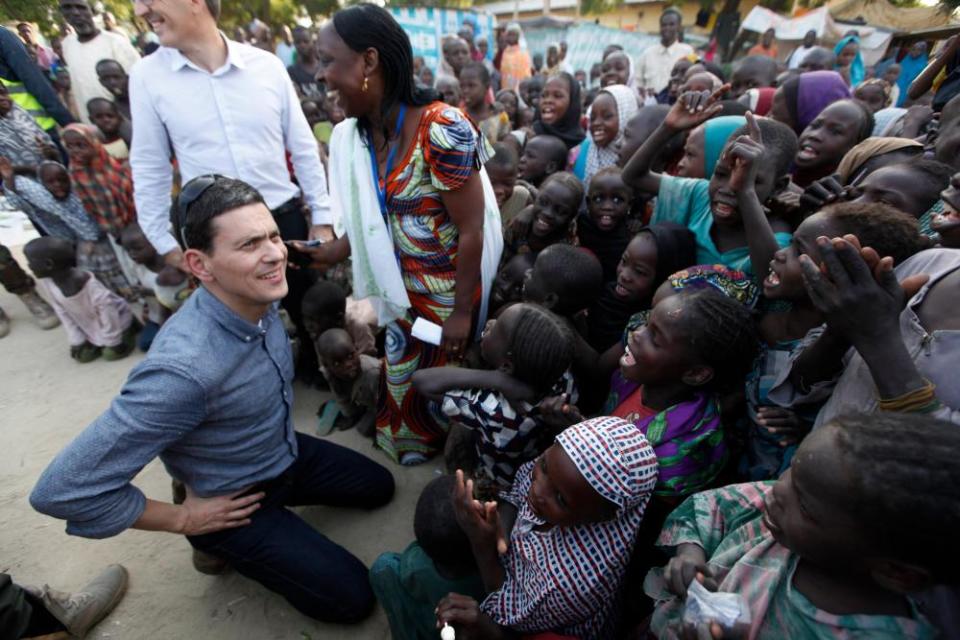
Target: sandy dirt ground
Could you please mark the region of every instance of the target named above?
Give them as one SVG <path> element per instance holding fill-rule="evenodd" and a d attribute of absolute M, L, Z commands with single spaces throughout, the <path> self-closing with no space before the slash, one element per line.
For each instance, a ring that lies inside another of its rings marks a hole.
<path fill-rule="evenodd" d="M 350 627 L 318 623 L 298 613 L 280 597 L 234 572 L 212 578 L 192 569 L 190 547 L 184 538 L 170 534 L 129 531 L 108 540 L 90 540 L 65 535 L 63 523 L 32 511 L 27 499 L 36 479 L 56 453 L 108 406 L 130 370 L 143 356 L 139 353 L 117 362 L 96 361 L 82 366 L 69 358 L 65 334 L 61 328 L 43 332 L 31 323 L 29 314 L 19 300 L 0 288 L 0 305 L 12 319 L 12 332 L 0 341 L 0 438 L 3 454 L 0 458 L 0 568 L 20 584 L 48 583 L 58 589 L 76 590 L 108 563 L 121 562 L 130 572 L 129 590 L 123 602 L 87 637 L 99 639 L 182 638 L 227 639 L 282 639 L 307 640 L 323 638 L 388 639 L 390 630 L 381 608 L 362 624 Z M 393 503 L 372 513 L 312 506 L 297 511 L 322 533 L 351 551 L 369 566 L 381 551 L 403 549 L 413 538 L 412 518 L 415 502 L 423 486 L 439 472 L 439 461 L 411 469 L 399 468 L 353 431 L 334 433 L 330 439 L 366 454 L 390 467 L 398 485 Z M 326 395 L 297 385 L 294 423 L 305 434 L 315 432 L 315 411 Z M 170 480 L 162 465 L 154 460 L 134 480 L 148 497 L 170 501 Z M 17 259 L 23 259 L 19 248 L 12 247 Z M 9 228 L 4 242 L 12 244 Z"/>

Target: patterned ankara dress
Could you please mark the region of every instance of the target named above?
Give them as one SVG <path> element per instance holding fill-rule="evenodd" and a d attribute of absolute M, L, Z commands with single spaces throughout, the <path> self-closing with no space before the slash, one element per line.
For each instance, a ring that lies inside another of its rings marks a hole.
<path fill-rule="evenodd" d="M 418 316 L 442 326 L 453 311 L 459 234 L 441 199 L 442 192 L 459 190 L 475 171 L 492 156 L 492 148 L 462 111 L 436 101 L 427 106 L 421 116 L 415 141 L 387 178 L 386 195 L 390 229 L 411 307 L 404 316 L 386 325 L 385 374 L 382 378 L 376 444 L 397 462 L 404 453 L 413 452 L 429 456 L 437 452 L 444 438 L 448 423 L 438 404 L 429 402 L 412 389 L 412 374 L 420 368 L 443 366 L 447 363 L 442 348 L 411 338 L 411 326 Z M 478 280 L 474 302 L 479 303 L 481 288 Z"/>

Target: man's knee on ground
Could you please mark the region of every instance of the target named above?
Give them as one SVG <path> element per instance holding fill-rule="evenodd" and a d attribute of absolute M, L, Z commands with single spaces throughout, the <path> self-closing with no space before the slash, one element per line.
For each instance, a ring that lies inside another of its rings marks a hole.
<path fill-rule="evenodd" d="M 367 508 L 374 508 L 385 505 L 391 501 L 395 492 L 395 482 L 392 474 L 388 469 L 381 465 L 377 464 L 375 469 L 371 470 L 371 487 L 370 496 L 367 504 Z"/>

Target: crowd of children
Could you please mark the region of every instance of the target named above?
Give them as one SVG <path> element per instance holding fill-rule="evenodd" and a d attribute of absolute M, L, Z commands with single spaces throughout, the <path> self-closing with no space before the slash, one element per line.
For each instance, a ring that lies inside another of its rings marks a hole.
<path fill-rule="evenodd" d="M 564 68 L 565 46 L 551 47 L 542 70 L 521 47 L 517 28 L 509 27 L 491 65 L 469 28 L 443 42 L 443 63 L 434 71 L 417 59 L 416 77 L 470 117 L 496 152 L 486 165 L 503 221 L 504 250 L 489 302 L 491 317 L 462 367 L 425 368 L 411 382 L 451 423 L 444 455 L 447 473 L 424 488 L 414 518 L 416 543 L 378 558 L 369 575 L 396 638 L 433 638 L 445 623 L 472 638 L 747 637 L 751 638 L 928 637 L 949 630 L 958 591 L 949 540 L 960 525 L 957 464 L 960 388 L 955 384 L 960 276 L 960 100 L 955 41 L 934 55 L 949 80 L 931 87 L 913 49 L 875 69 L 864 68 L 854 33 L 828 51 L 807 41 L 781 63 L 772 30 L 732 66 L 687 54 L 673 63 L 666 88 L 639 86 L 630 57 L 614 44 L 588 73 Z M 160 258 L 137 227 L 129 169 L 130 109 L 123 67 L 103 59 L 96 72 L 113 99 L 95 98 L 84 105 L 94 126 L 70 125 L 61 132 L 63 155 L 0 86 L 0 171 L 6 196 L 44 235 L 25 246 L 28 263 L 68 335 L 71 356 L 79 362 L 124 357 L 138 341 L 143 350 L 194 285 Z M 334 398 L 319 410 L 320 431 L 352 427 L 371 438 L 384 391 L 383 342 L 368 308 L 351 296 L 350 279 L 334 268 L 303 296 L 302 313 L 325 380 Z M 345 117 L 324 80 L 310 29 L 292 31 L 293 63 L 287 68 L 326 162 L 331 130 Z M 709 617 L 692 623 L 687 598 L 692 581 L 709 591 L 737 594 L 748 611 L 746 632 Z"/>
<path fill-rule="evenodd" d="M 417 543 L 378 559 L 370 575 L 396 638 L 429 638 L 447 623 L 472 638 L 750 637 L 931 637 L 950 628 L 953 579 L 935 561 L 958 522 L 946 469 L 924 476 L 894 451 L 896 435 L 908 431 L 945 456 L 955 436 L 960 400 L 946 375 L 958 326 L 941 305 L 960 280 L 960 255 L 955 254 L 960 160 L 954 147 L 960 99 L 947 100 L 937 117 L 922 106 L 934 97 L 929 90 L 895 114 L 897 62 L 872 71 L 857 64 L 857 37 L 844 38 L 835 53 L 807 43 L 791 69 L 777 62 L 777 45 L 768 32 L 746 57 L 726 68 L 695 56 L 680 58 L 656 103 L 634 81 L 630 56 L 608 47 L 595 88 L 580 74 L 564 73 L 552 48 L 547 67 L 495 93 L 496 77 L 480 64 L 447 59 L 437 86 L 443 100 L 462 108 L 496 146 L 487 167 L 504 223 L 504 253 L 490 300 L 492 319 L 463 367 L 426 368 L 414 374 L 414 386 L 452 420 L 444 454 L 447 473 L 424 490 L 415 523 Z M 749 611 L 747 627 L 691 620 L 684 605 L 692 580 L 709 591 L 736 593 Z M 926 445 L 910 443 L 910 460 Z M 906 529 L 913 517 L 926 528 Z"/>

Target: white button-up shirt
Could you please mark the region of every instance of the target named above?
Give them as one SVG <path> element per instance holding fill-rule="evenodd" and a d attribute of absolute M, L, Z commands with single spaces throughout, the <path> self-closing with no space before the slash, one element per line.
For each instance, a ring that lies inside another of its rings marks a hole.
<path fill-rule="evenodd" d="M 224 66 L 210 73 L 192 63 L 176 49 L 162 47 L 136 64 L 130 76 L 129 88 L 133 126 L 133 137 L 130 155 L 138 220 L 146 235 L 158 252 L 164 255 L 178 246 L 170 232 L 172 170 L 171 159 L 175 155 L 184 184 L 198 175 L 216 173 L 245 181 L 260 192 L 271 210 L 302 193 L 311 211 L 313 224 L 330 224 L 332 220 L 325 175 L 320 161 L 317 142 L 303 114 L 294 87 L 281 61 L 274 54 L 225 39 L 229 52 Z M 289 152 L 300 189 L 291 180 L 284 151 Z"/>
<path fill-rule="evenodd" d="M 665 48 L 659 41 L 643 51 L 638 59 L 636 74 L 641 88 L 652 89 L 658 93 L 667 87 L 673 66 L 680 58 L 694 53 L 694 49 L 688 44 L 677 41 Z"/>

